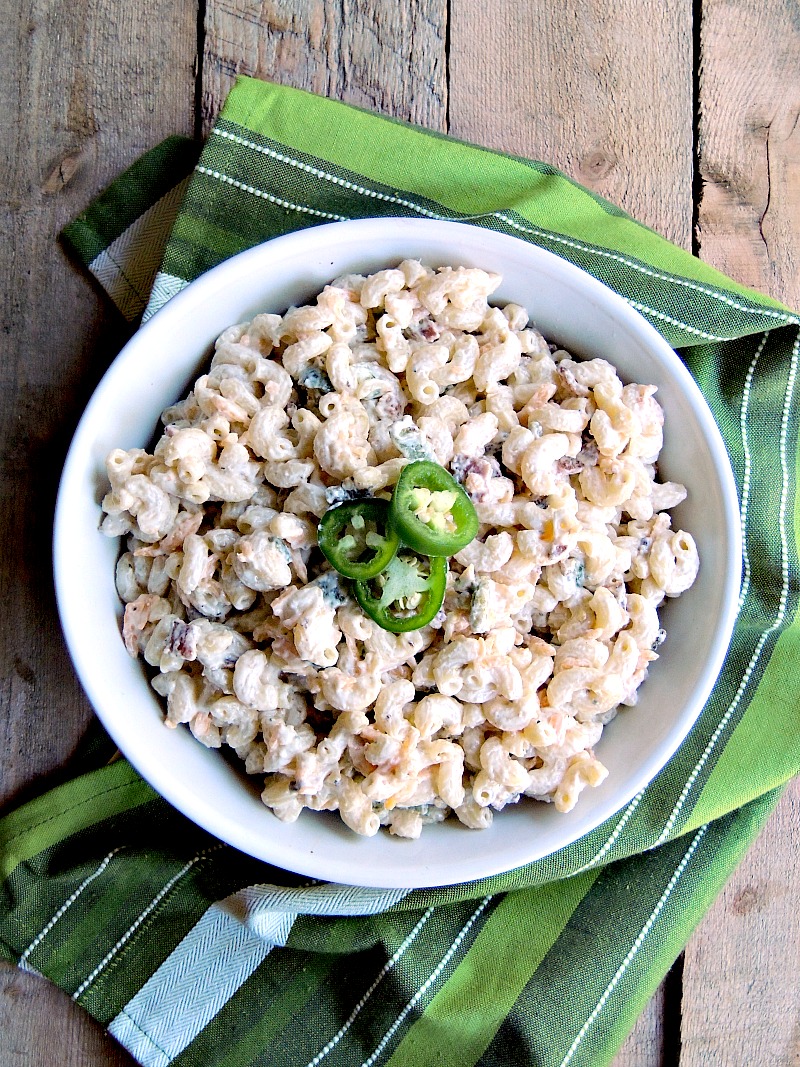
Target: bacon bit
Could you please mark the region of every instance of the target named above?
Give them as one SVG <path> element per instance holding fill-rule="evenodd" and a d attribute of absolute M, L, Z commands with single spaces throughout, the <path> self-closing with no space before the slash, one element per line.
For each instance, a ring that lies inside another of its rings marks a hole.
<path fill-rule="evenodd" d="M 126 648 L 132 657 L 136 658 L 139 652 L 139 637 L 150 621 L 150 613 L 154 607 L 161 599 L 158 595 L 144 593 L 125 606 L 123 625 L 123 637 Z"/>
<path fill-rule="evenodd" d="M 579 397 L 588 397 L 591 391 L 585 386 L 579 383 L 575 377 L 573 371 L 562 363 L 558 367 L 558 372 L 563 382 L 564 389 L 568 394 Z"/>
<path fill-rule="evenodd" d="M 178 517 L 171 531 L 160 541 L 155 544 L 135 549 L 134 556 L 153 557 L 171 554 L 182 546 L 186 538 L 191 534 L 196 533 L 203 521 L 203 514 L 201 510 L 195 513 L 184 512 Z"/>
<path fill-rule="evenodd" d="M 375 408 L 376 412 L 381 418 L 390 419 L 395 421 L 401 417 L 405 409 L 403 401 L 396 391 L 386 391 L 376 403 Z"/>
<path fill-rule="evenodd" d="M 428 318 L 410 326 L 408 329 L 408 334 L 411 339 L 418 340 L 424 340 L 431 343 L 439 339 L 441 334 L 438 325 Z"/>
<path fill-rule="evenodd" d="M 165 647 L 167 652 L 181 656 L 184 660 L 189 661 L 196 659 L 196 631 L 188 624 L 177 618 L 173 623 Z"/>
<path fill-rule="evenodd" d="M 562 473 L 566 473 L 571 475 L 580 471 L 586 467 L 596 465 L 598 461 L 599 455 L 597 444 L 592 440 L 584 442 L 585 443 L 576 457 L 565 456 L 559 459 L 556 464 L 557 470 Z"/>
<path fill-rule="evenodd" d="M 565 473 L 570 475 L 578 472 L 583 469 L 583 465 L 577 457 L 564 456 L 557 461 L 556 468 L 560 473 Z"/>
<path fill-rule="evenodd" d="M 470 457 L 463 454 L 455 455 L 451 463 L 451 471 L 455 480 L 464 485 L 469 495 L 475 503 L 484 503 L 488 497 L 488 483 L 493 478 L 502 477 L 501 469 L 497 460 L 492 457 Z"/>

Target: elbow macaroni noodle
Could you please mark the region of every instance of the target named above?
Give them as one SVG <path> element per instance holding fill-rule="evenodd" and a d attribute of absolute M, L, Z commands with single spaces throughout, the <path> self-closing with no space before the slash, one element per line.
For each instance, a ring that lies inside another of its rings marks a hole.
<path fill-rule="evenodd" d="M 205 746 L 234 748 L 249 773 L 264 776 L 263 802 L 282 820 L 294 821 L 304 808 L 336 811 L 354 832 L 372 836 L 382 825 L 400 837 L 417 838 L 424 824 L 454 815 L 468 828 L 488 828 L 495 812 L 527 795 L 569 812 L 584 788 L 598 785 L 608 774 L 593 749 L 620 705 L 633 705 L 662 639 L 657 605 L 691 586 L 699 566 L 692 535 L 672 528 L 668 511 L 686 496 L 683 486 L 656 480 L 664 417 L 650 385 L 625 384 L 602 358 L 579 362 L 541 337 L 520 305 L 490 306 L 500 276 L 470 267 L 431 269 L 407 260 L 395 268 L 336 279 L 309 304 L 228 328 L 218 340 L 211 364 L 185 399 L 163 412 L 164 432 L 153 452 L 116 449 L 108 456 L 103 531 L 127 539 L 116 569 L 126 647 L 156 670 L 152 685 L 166 701 L 166 726 L 185 724 Z M 317 521 L 331 505 L 363 495 L 389 496 L 405 463 L 418 458 L 436 459 L 464 485 L 482 520 L 477 539 L 450 560 L 446 598 L 434 622 L 412 633 L 390 634 L 365 615 L 316 547 Z"/>

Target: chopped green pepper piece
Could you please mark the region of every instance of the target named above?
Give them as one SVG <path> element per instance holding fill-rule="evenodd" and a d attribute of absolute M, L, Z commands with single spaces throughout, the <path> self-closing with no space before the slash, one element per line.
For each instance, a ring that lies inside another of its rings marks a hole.
<path fill-rule="evenodd" d="M 318 530 L 318 541 L 319 547 L 333 567 L 344 576 L 356 580 L 367 580 L 381 573 L 396 554 L 400 540 L 389 523 L 389 502 L 379 498 L 367 498 L 343 503 L 328 510 L 321 519 Z"/>
<path fill-rule="evenodd" d="M 439 557 L 454 555 L 472 541 L 478 532 L 479 520 L 471 500 L 460 484 L 439 464 L 422 460 L 413 462 L 404 467 L 393 493 L 390 511 L 390 520 L 403 542 L 423 554 Z"/>
<path fill-rule="evenodd" d="M 357 601 L 364 612 L 383 629 L 395 633 L 407 632 L 418 629 L 432 621 L 441 607 L 445 594 L 447 574 L 447 563 L 443 557 L 421 556 L 402 547 L 382 573 L 370 581 L 355 581 L 353 589 Z"/>

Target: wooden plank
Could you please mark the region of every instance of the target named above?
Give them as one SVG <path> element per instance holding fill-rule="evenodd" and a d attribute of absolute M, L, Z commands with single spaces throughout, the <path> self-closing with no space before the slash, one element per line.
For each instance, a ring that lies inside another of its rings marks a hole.
<path fill-rule="evenodd" d="M 794 780 L 766 828 L 715 903 L 687 947 L 684 976 L 680 1067 L 721 1067 L 747 1063 L 789 1067 L 800 1063 L 800 992 L 796 978 L 800 970 L 800 881 L 797 874 L 796 834 L 800 810 L 800 780 Z"/>
<path fill-rule="evenodd" d="M 665 1006 L 665 984 L 663 982 L 650 1001 L 613 1061 L 611 1067 L 664 1067 L 663 1058 Z"/>
<path fill-rule="evenodd" d="M 703 5 L 698 158 L 703 190 L 698 212 L 698 242 L 702 258 L 743 282 L 763 290 L 794 307 L 800 306 L 800 131 L 797 120 L 800 115 L 800 26 L 796 4 L 785 0 L 749 0 L 736 5 L 735 14 L 724 0 L 707 0 Z M 795 781 L 748 856 L 687 946 L 684 979 L 681 1067 L 706 1067 L 733 1063 L 794 1064 L 800 1062 L 800 993 L 794 978 L 800 967 L 800 885 L 795 844 L 800 788 Z"/>
<path fill-rule="evenodd" d="M 41 979 L 2 964 L 0 970 L 0 1066 L 5 1067 L 81 1067 L 132 1067 L 134 1061 L 112 1038 L 62 991 Z"/>
<path fill-rule="evenodd" d="M 800 231 L 800 57 L 800 18 L 794 0 L 744 0 L 736 5 L 736 17 L 725 0 L 706 0 L 703 7 L 699 126 L 699 167 L 702 184 L 697 233 L 701 257 L 742 282 L 763 290 L 795 307 L 800 303 L 800 255 L 797 238 Z"/>
<path fill-rule="evenodd" d="M 247 74 L 299 87 L 442 131 L 445 127 L 447 100 L 445 49 L 447 0 L 413 0 L 399 5 L 391 0 L 351 0 L 343 5 L 326 0 L 214 0 L 207 5 L 205 25 L 205 48 L 202 108 L 205 129 L 209 127 L 236 75 Z"/>
<path fill-rule="evenodd" d="M 692 5 L 682 0 L 625 0 L 612 6 L 602 0 L 582 0 L 575 4 L 554 4 L 544 0 L 513 0 L 487 5 L 478 0 L 453 4 L 450 29 L 449 133 L 496 149 L 548 161 L 685 248 L 691 248 L 693 205 Z M 615 1059 L 613 1067 L 660 1067 L 665 1039 L 663 1029 L 665 990 L 663 983 Z"/>
<path fill-rule="evenodd" d="M 692 209 L 692 5 L 686 0 L 622 0 L 612 5 L 603 0 L 581 0 L 567 5 L 538 0 L 508 0 L 490 5 L 474 0 L 453 5 L 450 33 L 450 133 L 509 152 L 541 159 L 554 164 L 683 247 L 690 248 Z"/>
<path fill-rule="evenodd" d="M 177 20 L 170 0 L 137 0 L 115 13 L 115 36 L 108 35 L 111 12 L 85 0 L 63 9 L 36 0 L 22 10 L 4 12 L 0 60 L 3 69 L 0 186 L 4 202 L 1 271 L 3 363 L 0 401 L 3 507 L 0 511 L 0 542 L 5 548 L 0 589 L 5 616 L 16 624 L 2 626 L 3 706 L 6 711 L 1 742 L 4 762 L 0 788 L 0 804 L 67 762 L 91 714 L 62 645 L 51 586 L 50 541 L 55 488 L 69 437 L 93 386 L 125 336 L 119 317 L 66 259 L 55 238 L 60 228 L 81 211 L 103 186 L 145 150 L 172 132 L 192 132 L 195 32 L 192 12 Z M 162 27 L 173 25 L 167 45 Z"/>
<path fill-rule="evenodd" d="M 3 202 L 0 268 L 2 371 L 0 394 L 0 541 L 3 547 L 0 591 L 5 623 L 0 629 L 0 803 L 21 799 L 58 779 L 86 728 L 91 712 L 64 651 L 54 604 L 50 566 L 50 535 L 57 479 L 68 441 L 91 389 L 126 335 L 117 314 L 66 259 L 56 242 L 57 233 L 118 172 L 167 134 L 193 131 L 194 59 L 196 52 L 196 7 L 162 0 L 137 0 L 121 5 L 77 0 L 65 6 L 35 0 L 23 5 L 1 0 L 3 33 L 0 37 L 0 97 L 4 118 L 0 132 L 0 194 Z M 43 981 L 3 969 L 0 984 L 1 1065 L 122 1063 L 97 1028 L 67 996 Z"/>

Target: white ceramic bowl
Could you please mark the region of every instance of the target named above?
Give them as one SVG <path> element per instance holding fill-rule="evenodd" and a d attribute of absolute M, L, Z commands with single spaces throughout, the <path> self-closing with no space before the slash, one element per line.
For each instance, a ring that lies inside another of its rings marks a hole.
<path fill-rule="evenodd" d="M 517 239 L 465 224 L 405 219 L 375 219 L 324 225 L 281 237 L 240 254 L 205 274 L 173 299 L 132 338 L 101 381 L 79 425 L 65 465 L 57 505 L 54 549 L 57 596 L 65 635 L 79 677 L 99 717 L 123 753 L 160 794 L 191 819 L 231 845 L 282 868 L 326 880 L 384 887 L 420 887 L 451 884 L 508 870 L 548 854 L 583 836 L 619 810 L 659 771 L 680 744 L 703 707 L 722 664 L 735 618 L 741 556 L 737 497 L 725 447 L 700 391 L 675 353 L 637 311 L 595 279 L 557 257 Z M 697 541 L 701 562 L 699 577 L 690 591 L 662 608 L 668 639 L 641 692 L 639 704 L 606 727 L 597 752 L 611 772 L 602 787 L 586 791 L 567 816 L 544 804 L 526 800 L 497 814 L 490 830 L 471 832 L 454 820 L 426 828 L 418 841 L 400 840 L 383 833 L 365 840 L 349 832 L 336 816 L 305 811 L 295 824 L 282 824 L 259 800 L 260 779 L 248 779 L 218 752 L 205 749 L 186 729 L 166 730 L 160 700 L 151 689 L 141 662 L 130 659 L 120 637 L 121 608 L 113 582 L 119 544 L 98 533 L 106 454 L 114 447 L 144 447 L 151 439 L 162 409 L 186 392 L 220 331 L 261 311 L 280 311 L 307 300 L 339 273 L 366 273 L 407 258 L 420 258 L 429 265 L 474 265 L 502 273 L 504 281 L 492 299 L 522 303 L 543 333 L 579 356 L 608 358 L 626 380 L 655 384 L 666 414 L 665 443 L 660 462 L 661 477 L 685 483 L 690 493 L 674 517 Z"/>

